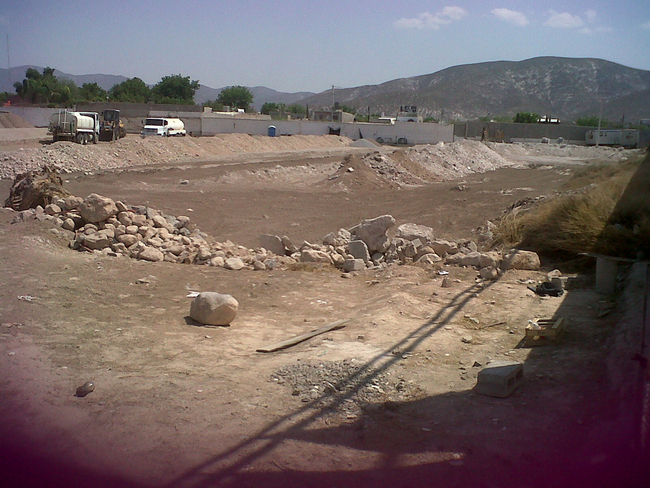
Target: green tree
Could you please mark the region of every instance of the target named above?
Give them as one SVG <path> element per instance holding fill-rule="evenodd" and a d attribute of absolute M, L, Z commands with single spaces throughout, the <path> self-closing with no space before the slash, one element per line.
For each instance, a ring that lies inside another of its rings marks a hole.
<path fill-rule="evenodd" d="M 279 105 L 276 103 L 270 102 L 266 102 L 262 105 L 260 113 L 264 114 L 269 115 L 273 112 L 275 112 L 279 111 Z"/>
<path fill-rule="evenodd" d="M 247 111 L 254 100 L 254 96 L 248 88 L 237 85 L 231 87 L 225 88 L 221 91 L 217 100 L 225 106 L 229 106 L 235 109 L 243 109 Z"/>
<path fill-rule="evenodd" d="M 304 116 L 306 113 L 306 107 L 297 103 L 296 103 L 289 105 L 286 107 L 286 111 L 291 114 Z"/>
<path fill-rule="evenodd" d="M 354 114 L 356 114 L 357 110 L 356 108 L 345 105 L 340 105 L 339 108 L 341 110 L 344 112 Z"/>
<path fill-rule="evenodd" d="M 54 84 L 51 92 L 50 93 L 51 98 L 49 104 L 51 106 L 63 106 L 70 107 L 79 100 L 79 89 L 73 81 L 68 79 L 57 79 L 57 83 Z"/>
<path fill-rule="evenodd" d="M 84 83 L 81 87 L 79 91 L 79 97 L 80 101 L 91 102 L 99 102 L 106 101 L 107 97 L 107 91 L 102 88 L 95 82 L 91 83 Z"/>
<path fill-rule="evenodd" d="M 77 87 L 72 81 L 58 79 L 54 74 L 54 68 L 46 67 L 41 74 L 35 68 L 27 68 L 23 81 L 14 83 L 14 87 L 18 95 L 24 100 L 34 103 L 53 105 L 68 105 L 72 103 L 77 91 Z"/>
<path fill-rule="evenodd" d="M 518 123 L 536 123 L 540 121 L 540 117 L 537 113 L 520 112 L 515 115 L 513 122 Z"/>
<path fill-rule="evenodd" d="M 140 78 L 134 77 L 114 86 L 109 89 L 108 93 L 110 100 L 118 102 L 145 103 L 149 102 L 151 99 L 151 90 Z"/>
<path fill-rule="evenodd" d="M 153 87 L 152 92 L 153 102 L 158 103 L 194 105 L 194 96 L 197 90 L 200 86 L 198 80 L 190 80 L 189 76 L 184 77 L 180 74 L 176 75 L 164 76 L 160 82 Z"/>

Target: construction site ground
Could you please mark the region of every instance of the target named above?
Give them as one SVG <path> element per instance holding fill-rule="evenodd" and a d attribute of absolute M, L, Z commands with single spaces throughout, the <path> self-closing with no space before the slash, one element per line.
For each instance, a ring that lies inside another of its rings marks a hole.
<path fill-rule="evenodd" d="M 391 487 L 424 486 L 466 487 L 635 486 L 644 474 L 629 450 L 635 425 L 618 407 L 606 370 L 608 347 L 622 313 L 614 301 L 595 292 L 592 286 L 571 290 L 558 298 L 539 296 L 527 289 L 560 264 L 543 259 L 541 271 L 508 271 L 495 282 L 481 283 L 474 268 L 393 265 L 346 276 L 331 266 L 308 265 L 264 271 L 147 262 L 70 250 L 67 240 L 36 219 L 12 224 L 13 211 L 0 211 L 2 286 L 0 290 L 0 438 L 2 475 L 8 486 L 157 487 Z M 400 184 L 379 177 L 358 161 L 372 149 L 352 148 L 344 140 L 328 146 L 317 138 L 295 150 L 298 138 L 272 150 L 209 151 L 210 140 L 145 140 L 129 135 L 127 140 L 90 146 L 55 143 L 87 164 L 119 153 L 130 164 L 63 174 L 66 189 L 78 196 L 96 193 L 132 204 L 150 206 L 172 215 L 188 215 L 206 234 L 254 249 L 263 233 L 287 235 L 296 243 L 320 241 L 327 234 L 383 214 L 392 214 L 399 224 L 411 222 L 432 227 L 439 238 L 475 239 L 474 231 L 518 200 L 550 194 L 561 188 L 579 165 L 612 158 L 612 151 L 578 153 L 553 147 L 494 147 L 508 162 L 498 169 L 420 184 Z M 240 302 L 237 317 L 229 327 L 201 327 L 189 320 L 190 291 L 214 291 L 232 295 Z M 510 360 L 524 363 L 524 384 L 506 399 L 476 394 L 477 373 L 491 360 Z M 520 347 L 529 319 L 565 317 L 569 332 L 559 344 L 542 347 Z M 45 143 L 33 140 L 0 142 L 6 160 L 38 163 Z M 345 318 L 345 327 L 277 352 L 260 354 L 257 349 Z M 138 165 L 143 143 L 186 155 Z M 408 168 L 409 162 L 393 148 L 377 148 Z M 81 399 L 74 391 L 88 380 L 96 389 Z M 8 196 L 11 180 L 0 181 L 2 200 Z M 452 286 L 441 287 L 444 275 Z"/>

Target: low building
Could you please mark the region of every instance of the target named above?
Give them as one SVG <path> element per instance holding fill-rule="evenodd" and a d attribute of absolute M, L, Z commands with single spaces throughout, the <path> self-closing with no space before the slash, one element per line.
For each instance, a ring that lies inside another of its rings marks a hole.
<path fill-rule="evenodd" d="M 628 129 L 624 130 L 591 130 L 586 133 L 586 145 L 598 145 L 619 146 L 627 148 L 636 148 L 639 143 L 639 130 Z"/>
<path fill-rule="evenodd" d="M 325 121 L 329 122 L 348 123 L 354 122 L 355 118 L 354 114 L 352 114 L 338 110 L 330 111 L 332 110 L 314 110 L 311 115 L 310 120 L 323 122 Z"/>
<path fill-rule="evenodd" d="M 420 116 L 418 116 L 417 110 L 417 106 L 401 106 L 396 118 L 396 121 L 401 122 L 413 122 L 422 123 L 424 119 Z"/>

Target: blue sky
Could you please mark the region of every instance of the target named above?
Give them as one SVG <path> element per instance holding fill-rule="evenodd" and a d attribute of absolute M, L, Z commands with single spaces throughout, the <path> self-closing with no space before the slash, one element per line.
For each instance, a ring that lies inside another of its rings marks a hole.
<path fill-rule="evenodd" d="M 164 75 L 182 74 L 214 88 L 237 84 L 248 86 L 262 85 L 284 92 L 307 91 L 321 92 L 332 86 L 352 87 L 434 72 L 455 65 L 501 60 L 521 60 L 538 56 L 595 57 L 650 71 L 650 0 L 563 0 L 507 0 L 373 2 L 364 0 L 276 1 L 109 0 L 101 2 L 69 0 L 0 0 L 0 67 L 7 68 L 7 33 L 11 67 L 29 64 L 53 67 L 72 74 L 100 73 L 139 77 L 148 83 L 157 83 Z"/>

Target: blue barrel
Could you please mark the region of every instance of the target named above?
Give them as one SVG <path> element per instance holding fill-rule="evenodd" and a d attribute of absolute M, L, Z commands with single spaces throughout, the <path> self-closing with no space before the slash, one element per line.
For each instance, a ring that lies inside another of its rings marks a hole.
<path fill-rule="evenodd" d="M 268 136 L 271 137 L 275 137 L 276 135 L 276 127 L 273 125 L 272 125 L 268 127 Z"/>

